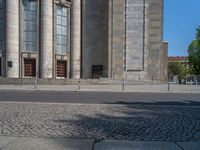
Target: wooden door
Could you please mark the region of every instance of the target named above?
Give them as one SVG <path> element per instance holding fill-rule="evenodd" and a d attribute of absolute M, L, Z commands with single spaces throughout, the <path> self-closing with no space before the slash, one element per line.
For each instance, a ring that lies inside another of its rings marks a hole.
<path fill-rule="evenodd" d="M 35 77 L 36 75 L 36 59 L 24 59 L 24 76 L 27 77 Z"/>
<path fill-rule="evenodd" d="M 66 68 L 67 64 L 66 66 L 67 62 L 65 61 L 57 61 L 57 77 L 67 78 L 66 77 L 66 76 L 67 66 Z"/>

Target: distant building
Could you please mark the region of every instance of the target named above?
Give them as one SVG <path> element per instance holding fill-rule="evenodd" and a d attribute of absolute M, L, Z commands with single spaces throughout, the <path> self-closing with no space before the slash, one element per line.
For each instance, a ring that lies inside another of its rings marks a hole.
<path fill-rule="evenodd" d="M 177 62 L 188 68 L 189 67 L 189 63 L 188 58 L 187 56 L 172 56 L 168 57 L 168 63 L 173 62 Z"/>
<path fill-rule="evenodd" d="M 164 59 L 163 44 L 163 0 L 0 0 L 0 76 L 7 78 L 31 78 L 35 77 L 40 78 L 56 79 L 71 78 L 77 79 L 81 78 L 86 79 L 104 77 L 120 79 L 124 77 L 133 79 L 150 80 L 154 77 L 154 79 L 163 80 L 166 73 L 166 60 Z"/>

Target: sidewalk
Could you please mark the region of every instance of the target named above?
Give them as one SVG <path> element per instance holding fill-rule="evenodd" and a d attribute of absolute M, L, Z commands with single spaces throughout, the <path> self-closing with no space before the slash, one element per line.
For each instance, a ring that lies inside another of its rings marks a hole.
<path fill-rule="evenodd" d="M 76 139 L 54 138 L 32 138 L 20 137 L 22 138 L 16 137 L 2 137 L 1 135 L 0 140 L 0 149 L 3 150 L 199 150 L 200 148 L 200 142 L 166 142 L 158 141 L 160 142 L 140 141 L 114 141 L 110 140 L 100 141 L 96 141 L 92 139 Z"/>
<path fill-rule="evenodd" d="M 170 85 L 169 88 L 167 84 L 157 85 L 124 85 L 117 84 L 119 85 L 0 85 L 0 90 L 27 90 L 31 91 L 35 90 L 46 91 L 90 91 L 109 92 L 132 92 L 159 93 L 200 93 L 200 85 Z"/>

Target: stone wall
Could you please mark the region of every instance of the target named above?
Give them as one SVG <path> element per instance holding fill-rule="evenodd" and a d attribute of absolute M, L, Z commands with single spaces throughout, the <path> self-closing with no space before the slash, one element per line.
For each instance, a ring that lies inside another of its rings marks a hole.
<path fill-rule="evenodd" d="M 160 66 L 162 59 L 161 61 L 163 49 L 163 2 L 164 4 L 163 0 L 148 0 L 147 7 L 147 16 L 148 25 L 146 26 L 147 34 L 147 39 L 148 39 L 146 47 L 148 52 L 148 58 L 147 56 L 148 65 L 147 71 L 148 73 L 148 77 L 146 78 L 151 79 L 152 77 L 155 79 L 160 79 L 161 66 Z"/>
<path fill-rule="evenodd" d="M 125 30 L 124 17 L 125 5 L 125 1 L 119 0 L 110 0 L 109 7 L 109 77 L 116 78 L 122 78 L 123 74 L 124 66 L 124 36 Z"/>
<path fill-rule="evenodd" d="M 71 64 L 72 72 L 72 78 L 77 79 L 81 78 L 80 77 L 81 67 L 81 0 L 74 0 L 72 3 L 72 33 L 72 40 L 71 38 L 72 44 Z"/>
<path fill-rule="evenodd" d="M 160 63 L 161 67 L 161 73 L 160 71 L 161 75 L 160 74 L 161 77 L 161 81 L 165 81 L 166 82 L 167 81 L 168 69 L 168 42 L 163 42 L 163 47 L 161 59 L 161 65 Z"/>
<path fill-rule="evenodd" d="M 125 26 L 126 30 L 125 37 L 126 35 L 125 44 L 126 44 L 125 51 L 126 56 L 125 54 L 126 61 L 125 65 L 126 71 L 142 71 L 144 68 L 144 24 L 145 26 L 144 19 L 145 15 L 144 14 L 145 5 L 144 0 L 127 0 L 126 3 L 126 8 L 125 15 L 126 13 L 125 20 Z"/>
<path fill-rule="evenodd" d="M 72 46 L 71 62 L 70 62 L 72 70 L 71 71 L 72 78 L 79 79 L 82 72 L 82 79 L 92 78 L 92 65 L 103 65 L 103 77 L 108 77 L 118 79 L 124 78 L 140 80 L 151 80 L 152 78 L 159 80 L 164 78 L 164 74 L 166 74 L 166 65 L 163 61 L 166 53 L 163 50 L 163 6 L 164 0 L 81 0 L 72 1 L 72 18 L 71 22 L 72 26 L 71 38 Z M 53 24 L 53 5 L 52 0 L 42 0 L 41 19 L 41 59 L 40 72 L 42 78 L 52 78 L 53 70 L 53 26 L 50 25 Z M 19 7 L 14 6 L 10 0 L 7 1 L 7 10 L 6 14 L 7 20 L 6 39 L 7 37 L 6 50 L 6 59 L 13 62 L 13 67 L 7 68 L 7 76 L 13 78 L 19 78 L 19 25 Z M 15 24 L 12 23 L 14 19 Z M 15 5 L 19 5 L 17 2 Z"/>
<path fill-rule="evenodd" d="M 6 3 L 6 62 L 4 62 L 4 65 L 6 65 L 6 76 L 9 78 L 18 78 L 19 76 L 19 38 L 19 1 L 7 0 Z"/>
<path fill-rule="evenodd" d="M 41 76 L 43 78 L 52 78 L 53 76 L 53 4 L 52 0 L 43 0 L 41 1 L 42 6 L 41 17 L 42 15 L 41 22 L 41 55 Z"/>
<path fill-rule="evenodd" d="M 134 1 L 130 0 L 125 1 L 117 0 L 110 0 L 109 27 L 109 67 L 110 77 L 117 78 L 125 78 L 139 80 L 152 80 L 152 78 L 159 80 L 161 79 L 161 66 L 163 34 L 163 0 L 138 0 Z"/>
<path fill-rule="evenodd" d="M 85 78 L 91 78 L 92 76 L 92 65 L 102 65 L 103 67 L 103 76 L 107 78 L 108 70 L 108 5 L 109 1 L 107 0 L 85 0 L 83 1 L 82 12 L 82 77 Z"/>

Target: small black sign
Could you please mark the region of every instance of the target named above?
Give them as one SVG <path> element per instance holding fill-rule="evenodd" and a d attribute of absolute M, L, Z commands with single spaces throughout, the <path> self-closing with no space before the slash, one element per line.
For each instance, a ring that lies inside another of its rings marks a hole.
<path fill-rule="evenodd" d="M 12 61 L 8 61 L 7 64 L 8 67 L 11 68 L 12 68 Z"/>

